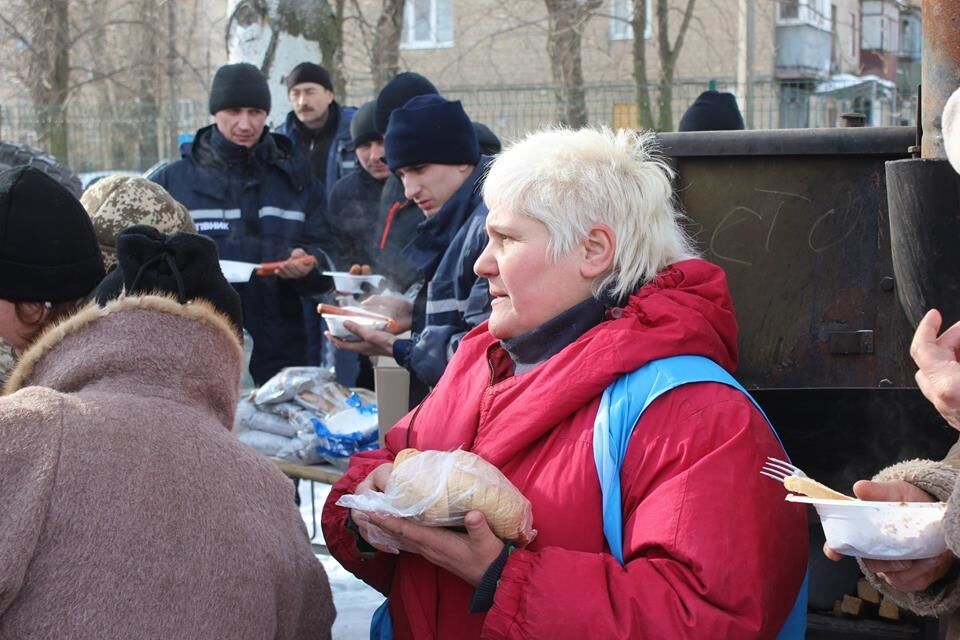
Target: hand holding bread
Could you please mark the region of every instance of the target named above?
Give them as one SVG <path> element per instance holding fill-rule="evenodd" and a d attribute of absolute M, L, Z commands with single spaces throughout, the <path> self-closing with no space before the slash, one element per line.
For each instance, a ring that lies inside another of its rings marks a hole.
<path fill-rule="evenodd" d="M 349 508 L 410 518 L 420 524 L 445 527 L 462 526 L 465 515 L 474 510 L 482 512 L 490 529 L 500 538 L 522 546 L 528 544 L 537 533 L 532 527 L 532 509 L 530 503 L 508 479 L 493 465 L 474 453 L 463 451 L 419 451 L 415 449 L 404 449 L 397 454 L 383 492 L 369 491 L 341 497 L 336 504 Z"/>
<path fill-rule="evenodd" d="M 483 513 L 489 526 L 497 536 L 523 546 L 532 539 L 532 510 L 529 502 L 496 467 L 474 453 L 458 450 L 450 452 L 404 449 L 398 453 L 387 486 L 387 492 L 401 509 L 416 509 L 421 512 L 417 519 L 420 523 L 447 526 L 459 525 L 468 511 L 477 510 Z"/>

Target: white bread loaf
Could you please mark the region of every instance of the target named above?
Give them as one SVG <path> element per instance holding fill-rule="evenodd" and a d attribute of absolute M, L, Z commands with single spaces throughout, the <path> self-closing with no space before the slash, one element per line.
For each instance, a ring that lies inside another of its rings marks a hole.
<path fill-rule="evenodd" d="M 450 452 L 404 449 L 397 454 L 385 493 L 399 510 L 418 513 L 415 519 L 421 523 L 442 526 L 454 526 L 462 524 L 464 515 L 471 510 L 480 510 L 495 534 L 502 539 L 514 542 L 520 546 L 527 544 L 533 537 L 531 504 L 513 484 L 494 466 L 476 454 L 460 450 Z"/>

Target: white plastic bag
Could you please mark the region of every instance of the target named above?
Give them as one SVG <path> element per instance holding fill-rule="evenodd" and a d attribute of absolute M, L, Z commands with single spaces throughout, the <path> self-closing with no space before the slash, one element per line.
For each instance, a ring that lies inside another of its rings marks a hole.
<path fill-rule="evenodd" d="M 495 534 L 520 546 L 528 544 L 537 534 L 532 526 L 533 516 L 530 503 L 508 479 L 494 466 L 476 454 L 460 450 L 450 452 L 407 449 L 399 452 L 384 492 L 371 492 L 342 496 L 336 504 L 348 508 L 409 518 L 419 523 L 431 526 L 453 527 L 462 526 L 464 517 L 471 510 L 481 510 Z"/>
<path fill-rule="evenodd" d="M 289 367 L 281 370 L 256 391 L 253 401 L 258 405 L 262 405 L 293 400 L 299 392 L 319 387 L 333 380 L 333 375 L 328 369 L 321 367 Z"/>
<path fill-rule="evenodd" d="M 267 456 L 275 456 L 279 452 L 290 445 L 292 439 L 263 431 L 255 430 L 248 430 L 237 435 L 238 440 Z"/>

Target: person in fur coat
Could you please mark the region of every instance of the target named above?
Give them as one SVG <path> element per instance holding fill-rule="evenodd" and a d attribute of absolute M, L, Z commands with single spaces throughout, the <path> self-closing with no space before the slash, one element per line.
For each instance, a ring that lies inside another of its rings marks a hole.
<path fill-rule="evenodd" d="M 944 530 L 948 550 L 938 557 L 918 560 L 859 560 L 860 567 L 869 581 L 895 603 L 920 615 L 948 617 L 947 639 L 960 639 L 960 529 L 960 491 L 956 488 L 960 477 L 960 442 L 957 442 L 942 461 L 924 460 L 908 460 L 883 469 L 871 480 L 859 480 L 852 489 L 859 498 L 866 500 L 922 502 L 937 500 L 947 502 Z M 919 388 L 950 426 L 960 431 L 960 322 L 941 332 L 942 316 L 936 309 L 929 311 L 918 325 L 909 351 L 918 367 L 916 379 Z M 960 89 L 956 89 L 946 104 L 942 120 L 945 148 L 951 165 L 960 173 Z M 841 556 L 826 545 L 823 552 L 832 559 L 838 560 Z"/>
<path fill-rule="evenodd" d="M 0 638 L 97 640 L 122 639 L 214 639 L 285 640 L 329 638 L 335 613 L 328 580 L 309 543 L 306 528 L 289 495 L 289 482 L 271 462 L 236 440 L 231 433 L 242 367 L 240 300 L 219 271 L 214 241 L 190 233 L 167 237 L 150 227 L 136 226 L 118 236 L 119 267 L 98 287 L 95 302 L 50 329 L 21 357 L 0 398 L 0 634 Z"/>

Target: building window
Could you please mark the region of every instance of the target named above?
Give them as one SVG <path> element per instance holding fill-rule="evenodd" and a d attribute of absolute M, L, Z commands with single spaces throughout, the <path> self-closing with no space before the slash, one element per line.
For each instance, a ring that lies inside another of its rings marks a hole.
<path fill-rule="evenodd" d="M 785 26 L 800 25 L 809 25 L 825 31 L 831 31 L 831 0 L 777 0 L 777 23 Z"/>
<path fill-rule="evenodd" d="M 410 49 L 452 47 L 453 43 L 453 19 L 452 0 L 407 0 L 405 4 L 401 48 Z"/>
<path fill-rule="evenodd" d="M 780 0 L 779 5 L 779 18 L 782 20 L 799 18 L 799 14 L 800 0 Z"/>
<path fill-rule="evenodd" d="M 631 23 L 633 19 L 633 6 L 634 0 L 610 0 L 610 13 L 609 34 L 610 40 L 633 40 L 633 29 Z M 646 25 L 644 38 L 649 40 L 652 36 L 652 19 L 651 0 L 646 0 L 645 4 L 646 16 Z"/>

